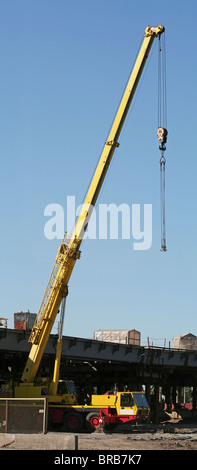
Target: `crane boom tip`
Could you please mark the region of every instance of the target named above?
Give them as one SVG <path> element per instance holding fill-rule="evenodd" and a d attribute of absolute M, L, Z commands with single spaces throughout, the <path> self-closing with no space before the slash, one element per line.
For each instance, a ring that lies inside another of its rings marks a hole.
<path fill-rule="evenodd" d="M 154 35 L 154 36 L 158 36 L 158 35 L 160 36 L 165 30 L 164 26 L 160 25 L 158 26 L 150 27 L 149 24 L 145 30 L 145 35 L 146 37 Z"/>

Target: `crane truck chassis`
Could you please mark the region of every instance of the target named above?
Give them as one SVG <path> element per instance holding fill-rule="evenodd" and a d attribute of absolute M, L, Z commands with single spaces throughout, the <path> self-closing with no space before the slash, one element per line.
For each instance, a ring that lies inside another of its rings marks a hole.
<path fill-rule="evenodd" d="M 50 405 L 49 412 L 49 419 L 54 423 L 61 423 L 66 431 L 78 432 L 85 427 L 88 431 L 92 432 L 102 425 L 102 427 L 111 427 L 119 424 L 130 423 L 132 424 L 146 420 L 148 418 L 150 410 L 144 392 L 117 392 L 114 394 L 107 393 L 103 395 L 92 395 L 90 405 L 74 405 L 71 407 L 65 406 L 64 408 Z"/>
<path fill-rule="evenodd" d="M 148 418 L 150 411 L 144 392 L 107 392 L 101 395 L 92 395 L 90 398 L 90 404 L 77 404 L 75 386 L 73 382 L 69 380 L 65 381 L 59 380 L 56 398 L 60 400 L 53 404 L 52 397 L 48 396 L 48 429 L 54 428 L 54 425 L 61 425 L 62 430 L 70 432 L 78 432 L 85 428 L 88 432 L 93 432 L 99 427 L 113 427 L 117 425 L 126 423 L 135 424 L 139 422 L 144 422 Z M 33 391 L 31 384 L 24 384 L 24 387 L 19 386 L 11 387 L 11 384 L 7 384 L 7 388 L 5 388 L 5 384 L 0 387 L 0 398 L 12 397 L 14 388 L 14 397 L 21 399 L 46 397 L 48 389 L 43 378 L 43 384 L 35 386 Z M 18 420 L 21 421 L 20 408 L 19 413 Z"/>

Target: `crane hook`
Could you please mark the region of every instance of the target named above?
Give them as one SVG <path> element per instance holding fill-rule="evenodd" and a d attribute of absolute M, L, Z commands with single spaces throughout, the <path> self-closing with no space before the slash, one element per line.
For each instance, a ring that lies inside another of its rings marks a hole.
<path fill-rule="evenodd" d="M 168 135 L 167 129 L 163 128 L 164 127 L 159 127 L 157 131 L 158 140 L 159 144 L 159 148 L 161 152 L 160 165 L 160 185 L 161 217 L 161 251 L 163 252 L 167 251 L 166 244 L 166 233 L 165 212 L 165 165 L 166 161 L 164 156 L 164 152 L 166 149 L 167 133 Z"/>

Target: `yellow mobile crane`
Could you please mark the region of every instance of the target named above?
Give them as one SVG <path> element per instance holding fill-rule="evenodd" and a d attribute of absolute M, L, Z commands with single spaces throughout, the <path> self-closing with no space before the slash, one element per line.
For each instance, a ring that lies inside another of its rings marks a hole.
<path fill-rule="evenodd" d="M 15 389 L 14 393 L 15 397 L 36 397 L 45 394 L 49 395 L 49 408 L 62 407 L 64 413 L 71 410 L 79 411 L 83 408 L 76 404 L 76 397 L 74 385 L 71 381 L 59 381 L 59 375 L 62 341 L 62 327 L 60 337 L 57 343 L 57 348 L 53 379 L 51 383 L 45 379 L 36 380 L 36 375 L 56 317 L 61 305 L 62 309 L 61 318 L 63 327 L 63 318 L 65 306 L 65 301 L 68 294 L 68 284 L 77 259 L 80 257 L 80 247 L 91 215 L 92 209 L 95 205 L 105 177 L 115 150 L 119 146 L 118 139 L 147 59 L 152 45 L 155 38 L 160 36 L 164 31 L 164 27 L 162 25 L 154 27 L 147 26 L 142 44 L 116 115 L 107 140 L 105 144 L 98 164 L 92 180 L 79 216 L 73 233 L 69 238 L 66 233 L 57 254 L 52 272 L 39 310 L 29 340 L 32 344 L 20 383 Z M 110 416 L 106 411 L 108 403 L 113 411 L 113 421 L 116 416 L 120 418 L 120 409 L 124 410 L 123 416 L 123 420 L 129 417 L 133 419 L 141 408 L 148 410 L 148 403 L 143 407 L 139 407 L 129 391 L 129 398 L 121 397 L 121 393 L 117 394 L 116 399 L 103 395 L 103 401 L 101 395 L 92 397 L 92 404 L 89 411 L 105 409 L 105 416 Z M 124 406 L 121 407 L 121 400 L 123 400 Z M 130 413 L 128 408 L 133 411 Z M 127 411 L 127 417 L 126 414 L 125 407 Z"/>

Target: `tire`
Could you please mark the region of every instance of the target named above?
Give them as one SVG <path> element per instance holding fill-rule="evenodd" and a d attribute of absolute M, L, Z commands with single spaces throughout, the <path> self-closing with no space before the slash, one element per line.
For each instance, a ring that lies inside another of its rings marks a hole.
<path fill-rule="evenodd" d="M 87 427 L 88 431 L 93 432 L 97 429 L 99 428 L 100 424 L 100 413 L 94 412 L 90 412 L 86 417 L 86 429 Z"/>
<path fill-rule="evenodd" d="M 73 411 L 72 413 L 72 411 L 65 414 L 63 420 L 63 426 L 66 431 L 71 432 L 78 432 L 82 429 L 83 423 L 83 418 L 80 413 Z"/>

